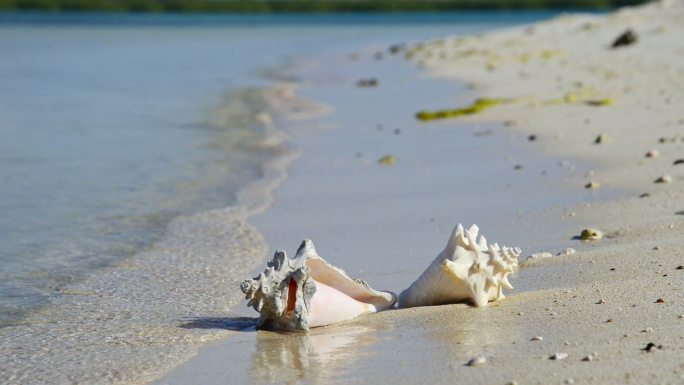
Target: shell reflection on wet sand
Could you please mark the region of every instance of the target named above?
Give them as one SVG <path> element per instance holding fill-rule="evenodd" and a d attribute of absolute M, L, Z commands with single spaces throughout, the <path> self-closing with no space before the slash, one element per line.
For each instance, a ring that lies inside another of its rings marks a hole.
<path fill-rule="evenodd" d="M 272 260 L 268 262 L 266 270 L 254 279 L 245 280 L 241 285 L 241 290 L 245 293 L 248 304 L 261 314 L 257 328 L 278 330 L 305 331 L 312 327 L 328 325 L 352 319 L 362 314 L 381 311 L 393 306 L 396 301 L 396 294 L 388 292 L 380 292 L 373 289 L 364 281 L 349 277 L 343 270 L 331 265 L 318 255 L 311 240 L 303 240 L 294 258 L 289 259 L 284 251 L 277 250 Z"/>
<path fill-rule="evenodd" d="M 340 376 L 355 366 L 359 359 L 366 356 L 362 350 L 376 342 L 377 338 L 371 328 L 360 326 L 343 326 L 321 329 L 317 329 L 308 333 L 288 333 L 258 332 L 256 340 L 256 351 L 251 361 L 252 365 L 250 371 L 254 383 L 315 383 L 334 376 Z"/>

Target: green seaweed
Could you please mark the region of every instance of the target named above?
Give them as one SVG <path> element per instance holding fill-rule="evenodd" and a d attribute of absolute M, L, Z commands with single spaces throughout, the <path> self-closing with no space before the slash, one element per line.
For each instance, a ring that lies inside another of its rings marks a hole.
<path fill-rule="evenodd" d="M 481 98 L 476 100 L 470 105 L 462 108 L 438 110 L 428 111 L 424 110 L 416 113 L 416 119 L 423 121 L 437 120 L 442 119 L 454 118 L 467 115 L 471 115 L 479 113 L 489 108 L 500 105 L 506 101 L 505 99 L 493 98 Z"/>

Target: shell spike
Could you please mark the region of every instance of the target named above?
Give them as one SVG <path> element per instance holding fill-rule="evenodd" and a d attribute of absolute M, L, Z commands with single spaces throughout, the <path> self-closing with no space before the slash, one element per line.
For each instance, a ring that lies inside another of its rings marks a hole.
<path fill-rule="evenodd" d="M 444 250 L 444 256 L 451 256 L 455 252 L 456 248 L 459 244 L 459 239 L 463 232 L 463 228 L 461 224 L 458 224 L 453 230 L 450 236 L 446 246 Z"/>
<path fill-rule="evenodd" d="M 285 251 L 281 250 L 277 250 L 275 251 L 273 259 L 269 262 L 267 264 L 268 267 L 272 267 L 276 270 L 280 270 L 287 259 L 287 255 Z"/>
<path fill-rule="evenodd" d="M 304 257 L 305 258 L 320 258 L 318 254 L 312 241 L 308 239 L 304 239 L 300 245 L 296 253 L 295 258 L 296 259 Z"/>
<path fill-rule="evenodd" d="M 480 238 L 478 246 L 479 246 L 481 250 L 487 250 L 488 248 L 487 241 L 485 237 L 484 236 L 480 236 Z"/>
<path fill-rule="evenodd" d="M 473 232 L 469 230 L 470 231 L 466 231 L 466 236 L 468 240 L 468 248 L 471 250 L 476 250 L 478 249 L 477 242 L 476 237 L 477 239 L 477 231 Z M 472 231 L 472 226 L 471 229 Z"/>

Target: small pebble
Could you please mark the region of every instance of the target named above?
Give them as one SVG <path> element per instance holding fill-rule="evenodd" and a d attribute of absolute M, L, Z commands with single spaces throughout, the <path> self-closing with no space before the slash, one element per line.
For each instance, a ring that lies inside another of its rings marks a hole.
<path fill-rule="evenodd" d="M 521 312 L 518 312 L 517 315 L 522 315 L 525 313 Z"/>
<path fill-rule="evenodd" d="M 537 136 L 535 135 L 529 135 L 528 137 L 528 141 L 535 141 L 537 138 Z"/>
<path fill-rule="evenodd" d="M 656 303 L 663 303 L 666 301 L 662 298 L 658 298 L 656 301 Z"/>
<path fill-rule="evenodd" d="M 648 158 L 655 158 L 659 156 L 660 155 L 658 150 L 653 150 L 649 151 L 644 155 Z"/>
<path fill-rule="evenodd" d="M 369 79 L 362 79 L 357 81 L 356 85 L 359 87 L 374 87 L 378 85 L 378 80 L 375 78 L 371 78 Z"/>
<path fill-rule="evenodd" d="M 675 268 L 677 270 L 684 270 L 684 265 L 680 265 Z"/>
<path fill-rule="evenodd" d="M 649 333 L 653 332 L 653 328 L 649 327 L 648 327 L 640 332 L 645 333 Z"/>
<path fill-rule="evenodd" d="M 554 360 L 562 360 L 568 357 L 568 354 L 566 353 L 555 353 L 555 354 L 549 357 L 549 359 Z"/>
<path fill-rule="evenodd" d="M 524 167 L 522 165 L 518 164 L 514 166 L 514 169 L 516 170 L 520 170 Z"/>
<path fill-rule="evenodd" d="M 654 246 L 653 250 L 657 250 L 656 251 L 661 249 L 661 247 L 659 246 Z"/>
<path fill-rule="evenodd" d="M 644 193 L 640 195 L 639 198 L 643 198 L 650 197 L 650 193 Z"/>
<path fill-rule="evenodd" d="M 613 321 L 613 319 L 610 319 L 606 320 L 606 323 L 612 323 Z"/>
<path fill-rule="evenodd" d="M 603 299 L 601 299 L 597 301 L 596 304 L 604 304 L 607 302 Z"/>
<path fill-rule="evenodd" d="M 596 144 L 600 144 L 608 142 L 608 136 L 604 134 L 600 134 L 595 138 L 594 143 Z"/>
<path fill-rule="evenodd" d="M 671 183 L 673 180 L 671 176 L 669 175 L 663 175 L 655 180 L 654 183 Z"/>
<path fill-rule="evenodd" d="M 585 189 L 596 189 L 600 187 L 601 186 L 600 183 L 599 183 L 595 181 L 591 181 L 585 185 Z"/>
<path fill-rule="evenodd" d="M 683 314 L 678 317 L 678 318 L 683 319 L 684 319 L 684 314 Z"/>
<path fill-rule="evenodd" d="M 678 159 L 674 161 L 673 165 L 677 165 L 684 164 L 684 159 Z"/>
<path fill-rule="evenodd" d="M 576 381 L 572 378 L 568 378 L 564 380 L 564 384 L 569 385 L 573 385 L 575 382 Z"/>
<path fill-rule="evenodd" d="M 661 345 L 657 345 L 651 342 L 650 342 L 646 345 L 647 346 L 641 349 L 642 350 L 648 352 L 656 351 L 660 349 L 662 349 L 663 346 Z"/>
<path fill-rule="evenodd" d="M 533 259 L 542 259 L 554 257 L 552 256 L 554 255 L 549 252 L 539 252 L 528 256 L 526 259 L 526 260 Z"/>
<path fill-rule="evenodd" d="M 590 228 L 585 228 L 587 229 L 583 229 L 580 235 L 580 239 L 585 240 L 598 240 L 603 238 L 603 234 L 601 230 Z"/>
<path fill-rule="evenodd" d="M 594 355 L 592 354 L 590 354 L 588 355 L 583 358 L 582 357 L 582 361 L 586 362 L 590 362 L 593 361 L 594 357 Z"/>
<path fill-rule="evenodd" d="M 568 255 L 575 254 L 576 252 L 576 250 L 572 248 L 567 248 L 557 254 L 559 256 L 564 255 Z"/>
<path fill-rule="evenodd" d="M 543 339 L 543 337 L 541 336 L 534 336 L 529 340 L 532 341 L 542 341 Z"/>
<path fill-rule="evenodd" d="M 478 356 L 471 358 L 466 364 L 466 366 L 475 367 L 484 366 L 486 363 L 486 358 L 483 356 Z"/>

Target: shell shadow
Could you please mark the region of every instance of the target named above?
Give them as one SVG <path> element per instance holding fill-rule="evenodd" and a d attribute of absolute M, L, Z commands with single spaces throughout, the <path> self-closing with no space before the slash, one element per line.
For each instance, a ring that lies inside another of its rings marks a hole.
<path fill-rule="evenodd" d="M 250 332 L 256 332 L 256 327 L 258 318 L 244 317 L 194 317 L 183 321 L 179 326 L 180 328 L 189 329 L 219 329 L 235 331 Z"/>

